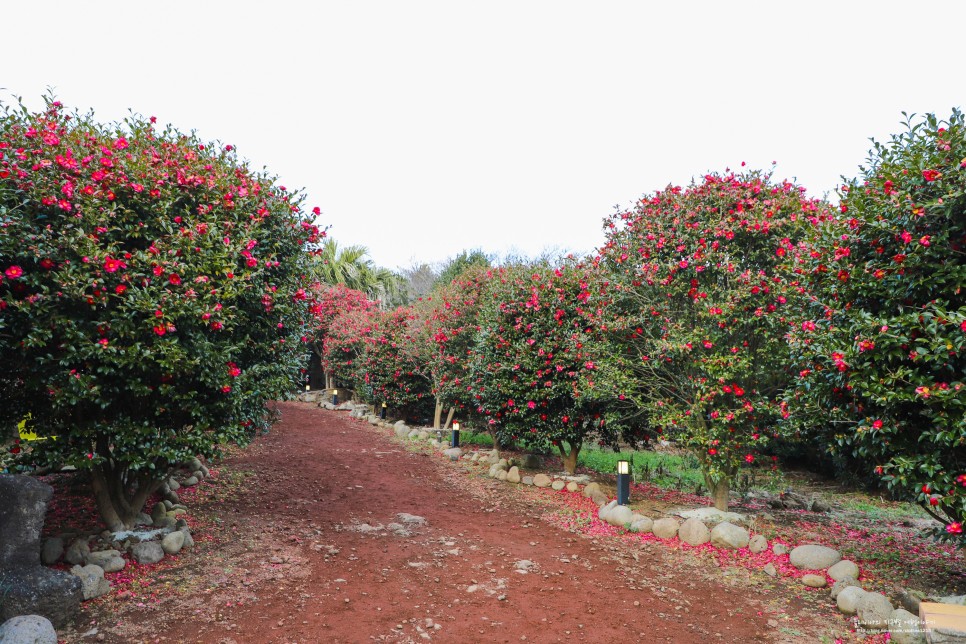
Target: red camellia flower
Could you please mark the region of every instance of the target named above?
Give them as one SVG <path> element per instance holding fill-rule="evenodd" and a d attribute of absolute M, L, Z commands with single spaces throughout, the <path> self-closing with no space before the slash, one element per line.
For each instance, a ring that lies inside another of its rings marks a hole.
<path fill-rule="evenodd" d="M 173 285 L 181 285 L 181 277 L 176 273 L 171 273 L 168 278 L 169 283 Z"/>
<path fill-rule="evenodd" d="M 115 287 L 115 292 L 120 295 L 124 293 L 127 289 L 127 286 L 124 284 L 120 284 Z"/>
<path fill-rule="evenodd" d="M 231 391 L 231 387 L 227 385 L 221 388 L 221 392 L 226 394 L 230 392 Z"/>
<path fill-rule="evenodd" d="M 939 504 L 939 498 L 935 496 L 931 496 L 929 500 L 930 505 L 935 506 Z"/>
<path fill-rule="evenodd" d="M 714 448 L 709 448 L 708 450 L 708 454 L 712 456 L 714 456 L 717 454 L 717 450 Z"/>
<path fill-rule="evenodd" d="M 932 169 L 927 169 L 922 171 L 922 175 L 924 179 L 928 182 L 934 181 L 940 177 L 939 171 Z"/>
<path fill-rule="evenodd" d="M 121 261 L 113 258 L 107 255 L 104 260 L 104 270 L 109 273 L 114 273 L 120 268 L 124 268 L 125 264 Z"/>
<path fill-rule="evenodd" d="M 23 275 L 23 269 L 17 265 L 13 265 L 9 267 L 4 271 L 4 273 L 8 279 L 15 279 Z"/>
<path fill-rule="evenodd" d="M 745 461 L 750 464 L 754 462 L 754 456 L 751 454 L 747 454 L 745 457 Z"/>
<path fill-rule="evenodd" d="M 883 426 L 883 421 L 877 419 L 872 423 L 872 427 L 877 430 L 882 428 Z"/>
<path fill-rule="evenodd" d="M 237 377 L 241 375 L 241 371 L 237 364 L 233 362 L 227 363 L 229 376 L 233 377 Z"/>
<path fill-rule="evenodd" d="M 167 330 L 166 326 L 162 325 L 158 325 L 153 327 L 153 330 L 156 335 L 161 336 L 165 335 L 167 331 Z"/>
<path fill-rule="evenodd" d="M 954 522 L 947 525 L 945 529 L 946 529 L 947 533 L 954 534 L 962 534 L 963 530 L 962 525 L 958 522 Z"/>

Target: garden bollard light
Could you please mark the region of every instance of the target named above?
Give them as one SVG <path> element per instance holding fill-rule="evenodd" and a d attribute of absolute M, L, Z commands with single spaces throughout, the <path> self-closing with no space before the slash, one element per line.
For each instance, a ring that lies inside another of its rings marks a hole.
<path fill-rule="evenodd" d="M 306 392 L 310 391 L 311 388 L 309 384 L 306 384 L 305 386 L 305 390 Z"/>
<path fill-rule="evenodd" d="M 334 405 L 338 405 L 338 390 L 333 388 L 332 393 L 332 404 Z"/>
<path fill-rule="evenodd" d="M 627 505 L 629 500 L 630 476 L 630 461 L 622 460 L 617 461 L 617 497 L 618 505 Z"/>
<path fill-rule="evenodd" d="M 387 419 L 386 418 L 387 410 L 387 403 L 383 401 L 381 408 L 380 417 L 383 420 Z"/>
<path fill-rule="evenodd" d="M 452 427 L 452 434 L 451 447 L 459 447 L 460 441 L 460 422 L 453 422 Z"/>

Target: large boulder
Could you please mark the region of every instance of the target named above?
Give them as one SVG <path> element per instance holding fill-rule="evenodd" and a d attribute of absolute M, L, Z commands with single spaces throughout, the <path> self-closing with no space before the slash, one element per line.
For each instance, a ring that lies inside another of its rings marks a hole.
<path fill-rule="evenodd" d="M 654 521 L 652 525 L 652 531 L 654 535 L 662 539 L 671 539 L 677 535 L 681 524 L 675 519 L 670 517 L 666 517 Z"/>
<path fill-rule="evenodd" d="M 636 533 L 648 533 L 652 532 L 653 526 L 653 520 L 647 517 L 641 517 L 634 520 L 631 524 L 629 528 L 630 531 Z"/>
<path fill-rule="evenodd" d="M 766 538 L 762 535 L 754 535 L 750 540 L 748 546 L 750 553 L 754 554 L 758 554 L 767 550 L 768 548 L 768 543 Z"/>
<path fill-rule="evenodd" d="M 711 538 L 711 532 L 701 519 L 693 518 L 688 518 L 680 527 L 678 531 L 678 536 L 681 541 L 692 546 L 697 546 L 709 542 Z"/>
<path fill-rule="evenodd" d="M 148 565 L 156 563 L 162 560 L 164 556 L 164 551 L 160 543 L 153 541 L 147 541 L 132 545 L 130 549 L 130 553 L 133 559 L 138 563 L 144 565 Z"/>
<path fill-rule="evenodd" d="M 87 558 L 86 563 L 89 565 L 93 564 L 101 568 L 106 573 L 118 572 L 126 567 L 126 561 L 118 550 L 108 550 L 92 552 Z"/>
<path fill-rule="evenodd" d="M 85 601 L 96 598 L 109 592 L 111 585 L 109 581 L 104 578 L 104 570 L 99 566 L 91 564 L 84 566 L 80 566 L 76 565 L 72 567 L 70 572 L 81 580 L 83 597 Z"/>
<path fill-rule="evenodd" d="M 808 544 L 795 547 L 790 554 L 790 563 L 797 568 L 805 570 L 822 570 L 827 569 L 839 562 L 842 558 L 841 553 L 835 549 L 824 546 L 813 544 Z"/>
<path fill-rule="evenodd" d="M 875 592 L 868 592 L 858 601 L 856 613 L 861 627 L 871 630 L 887 630 L 889 626 L 889 619 L 893 613 L 894 609 L 890 601 L 885 595 Z"/>
<path fill-rule="evenodd" d="M 179 553 L 184 546 L 185 540 L 185 533 L 179 530 L 166 534 L 161 541 L 161 547 L 165 554 L 172 555 Z"/>
<path fill-rule="evenodd" d="M 82 600 L 81 580 L 67 573 L 46 568 L 40 564 L 41 535 L 48 502 L 54 493 L 50 486 L 31 477 L 19 475 L 0 475 L 0 545 L 0 623 L 22 615 L 39 615 L 49 620 L 55 628 L 64 626 L 76 613 Z"/>
<path fill-rule="evenodd" d="M 610 524 L 617 527 L 624 527 L 632 523 L 634 513 L 631 508 L 625 505 L 617 505 L 609 511 L 605 520 Z"/>
<path fill-rule="evenodd" d="M 722 522 L 715 526 L 711 531 L 711 542 L 715 547 L 730 549 L 737 549 L 747 547 L 750 540 L 750 536 L 748 530 L 744 528 L 728 522 Z"/>
<path fill-rule="evenodd" d="M 838 596 L 845 588 L 859 586 L 859 584 L 855 579 L 849 578 L 846 578 L 835 581 L 831 589 L 830 598 L 836 601 Z"/>
<path fill-rule="evenodd" d="M 926 640 L 924 633 L 922 632 L 920 620 L 918 616 L 902 608 L 896 608 L 892 613 L 888 621 L 890 637 L 889 644 L 925 644 Z"/>
<path fill-rule="evenodd" d="M 24 615 L 11 618 L 0 625 L 0 641 L 4 644 L 57 644 L 58 640 L 56 632 L 50 620 L 42 616 L 36 615 Z"/>
<path fill-rule="evenodd" d="M 534 476 L 533 481 L 535 486 L 543 488 L 550 487 L 552 483 L 552 479 L 545 474 L 541 473 Z"/>
<path fill-rule="evenodd" d="M 839 592 L 836 599 L 836 604 L 839 611 L 847 615 L 855 615 L 857 611 L 859 602 L 868 592 L 858 586 L 848 586 Z"/>
<path fill-rule="evenodd" d="M 859 567 L 852 561 L 844 559 L 829 567 L 827 572 L 829 577 L 836 581 L 848 578 L 854 579 L 858 579 L 859 573 Z"/>
<path fill-rule="evenodd" d="M 513 465 L 507 473 L 506 480 L 508 482 L 517 484 L 521 482 L 521 477 L 519 468 Z"/>
<path fill-rule="evenodd" d="M 598 514 L 598 518 L 603 521 L 608 522 L 609 513 L 615 508 L 617 507 L 618 503 L 616 499 L 600 507 Z"/>

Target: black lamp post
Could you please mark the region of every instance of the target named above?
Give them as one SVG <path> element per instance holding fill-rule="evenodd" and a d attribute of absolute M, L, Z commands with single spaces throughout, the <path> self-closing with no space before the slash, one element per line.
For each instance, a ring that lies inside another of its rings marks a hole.
<path fill-rule="evenodd" d="M 452 430 L 451 447 L 459 447 L 460 441 L 460 422 L 453 422 L 452 426 Z"/>
<path fill-rule="evenodd" d="M 332 404 L 334 405 L 338 405 L 338 390 L 333 388 L 332 393 Z"/>
<path fill-rule="evenodd" d="M 380 418 L 383 420 L 387 419 L 386 418 L 387 408 L 387 403 L 383 402 L 381 406 Z"/>
<path fill-rule="evenodd" d="M 629 500 L 630 482 L 630 461 L 622 460 L 617 461 L 617 495 L 618 505 L 627 505 Z"/>

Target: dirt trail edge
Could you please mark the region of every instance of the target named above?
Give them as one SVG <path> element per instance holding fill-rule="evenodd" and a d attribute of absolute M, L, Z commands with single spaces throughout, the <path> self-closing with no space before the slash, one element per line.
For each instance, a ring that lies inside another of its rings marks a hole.
<path fill-rule="evenodd" d="M 194 510 L 217 515 L 219 528 L 152 583 L 170 587 L 153 603 L 113 600 L 87 610 L 83 622 L 67 641 L 150 642 L 508 642 L 634 641 L 651 642 L 773 642 L 818 641 L 818 616 L 790 622 L 797 630 L 776 628 L 777 610 L 758 598 L 747 577 L 735 580 L 709 564 L 657 546 L 632 547 L 612 538 L 588 538 L 550 525 L 538 517 L 552 509 L 534 490 L 485 479 L 463 465 L 411 449 L 389 437 L 385 431 L 305 403 L 282 403 L 280 424 L 248 449 L 223 464 L 223 471 L 245 473 L 242 491 L 219 504 Z"/>

